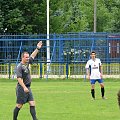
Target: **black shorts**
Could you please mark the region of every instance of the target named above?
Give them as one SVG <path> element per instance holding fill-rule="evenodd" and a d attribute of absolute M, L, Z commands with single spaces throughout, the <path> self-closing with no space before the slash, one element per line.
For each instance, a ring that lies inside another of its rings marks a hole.
<path fill-rule="evenodd" d="M 19 104 L 24 104 L 30 101 L 34 101 L 33 95 L 31 90 L 30 87 L 26 87 L 29 89 L 29 92 L 27 93 L 24 92 L 23 88 L 19 85 L 17 85 L 16 90 L 16 94 L 17 98 L 16 103 Z"/>

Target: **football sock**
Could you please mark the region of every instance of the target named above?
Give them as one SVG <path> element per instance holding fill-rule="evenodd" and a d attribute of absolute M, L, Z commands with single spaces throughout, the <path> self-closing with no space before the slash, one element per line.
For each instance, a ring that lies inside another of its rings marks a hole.
<path fill-rule="evenodd" d="M 20 108 L 16 107 L 15 108 L 13 112 L 13 120 L 17 120 L 17 118 Z"/>
<path fill-rule="evenodd" d="M 101 93 L 102 97 L 104 97 L 104 93 L 105 93 L 104 87 L 102 88 L 101 89 Z"/>
<path fill-rule="evenodd" d="M 93 89 L 91 89 L 91 94 L 94 99 L 95 97 L 95 90 Z"/>
<path fill-rule="evenodd" d="M 36 115 L 35 106 L 30 106 L 30 112 L 32 116 L 33 120 L 37 120 Z"/>

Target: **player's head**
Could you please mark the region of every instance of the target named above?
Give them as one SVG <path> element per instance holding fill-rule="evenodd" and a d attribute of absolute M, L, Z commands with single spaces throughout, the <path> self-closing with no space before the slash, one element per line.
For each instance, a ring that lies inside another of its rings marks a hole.
<path fill-rule="evenodd" d="M 27 63 L 29 60 L 29 53 L 27 52 L 23 52 L 21 55 L 22 63 Z"/>
<path fill-rule="evenodd" d="M 95 59 L 96 55 L 96 52 L 94 51 L 92 51 L 90 55 L 92 59 Z"/>

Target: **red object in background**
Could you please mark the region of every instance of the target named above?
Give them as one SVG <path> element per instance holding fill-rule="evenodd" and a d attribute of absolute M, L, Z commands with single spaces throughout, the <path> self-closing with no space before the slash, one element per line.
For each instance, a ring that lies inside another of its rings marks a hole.
<path fill-rule="evenodd" d="M 109 53 L 111 58 L 120 58 L 120 40 L 114 39 L 115 38 L 120 38 L 120 36 L 118 35 L 114 35 L 116 36 L 110 36 L 108 37 L 113 39 L 109 40 Z"/>

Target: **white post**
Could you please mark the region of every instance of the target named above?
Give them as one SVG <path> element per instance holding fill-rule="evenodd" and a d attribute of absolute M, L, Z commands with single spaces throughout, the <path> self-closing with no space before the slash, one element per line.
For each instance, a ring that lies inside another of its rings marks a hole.
<path fill-rule="evenodd" d="M 96 18 L 97 18 L 96 15 L 96 11 L 97 7 L 96 2 L 98 0 L 94 0 L 94 34 L 96 31 L 96 25 L 97 27 L 96 23 L 97 25 Z"/>
<path fill-rule="evenodd" d="M 47 66 L 47 72 L 49 72 L 50 58 L 50 47 L 49 34 L 49 0 L 47 0 L 47 39 L 46 43 L 47 49 L 47 63 L 48 61 Z"/>

